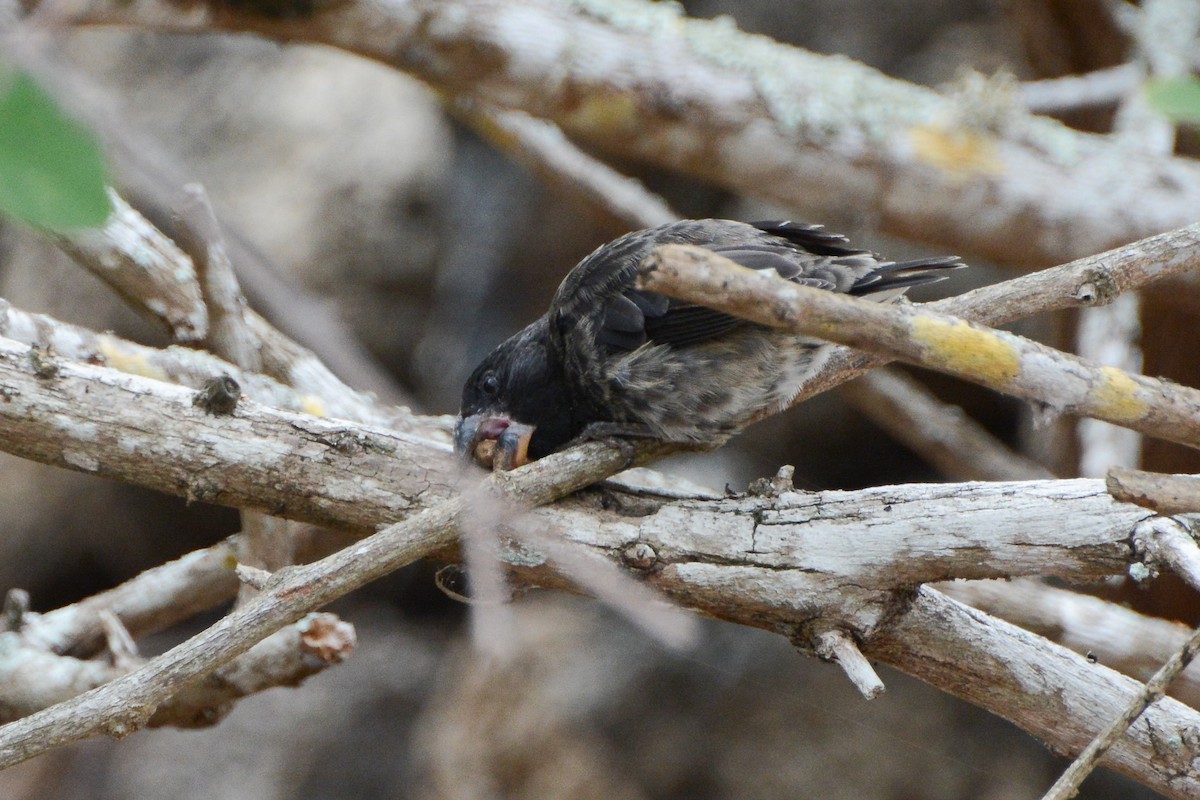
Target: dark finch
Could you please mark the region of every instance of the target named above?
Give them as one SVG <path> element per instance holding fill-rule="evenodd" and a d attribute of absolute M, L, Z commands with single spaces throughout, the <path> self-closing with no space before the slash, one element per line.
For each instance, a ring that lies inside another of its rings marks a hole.
<path fill-rule="evenodd" d="M 548 454 L 581 436 L 634 435 L 718 446 L 761 411 L 784 408 L 824 360 L 830 346 L 821 341 L 767 328 L 706 308 L 634 288 L 637 266 L 660 244 L 701 245 L 751 269 L 775 271 L 780 278 L 814 287 L 881 300 L 893 300 L 910 287 L 942 280 L 943 272 L 963 265 L 954 256 L 894 263 L 849 245 L 845 238 L 817 227 L 789 222 L 744 223 L 726 220 L 688 220 L 630 233 L 592 252 L 565 277 L 546 314 L 495 349 L 476 369 L 465 384 L 455 435 L 455 450 L 505 470 Z"/>

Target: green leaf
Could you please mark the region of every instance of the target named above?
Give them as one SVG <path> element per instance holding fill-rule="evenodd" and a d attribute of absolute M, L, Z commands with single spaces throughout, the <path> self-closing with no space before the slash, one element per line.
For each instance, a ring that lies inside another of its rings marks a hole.
<path fill-rule="evenodd" d="M 107 180 L 100 148 L 92 133 L 65 115 L 53 100 L 25 73 L 0 71 L 0 210 L 36 226 L 56 230 L 103 225 L 112 209 L 106 192 Z"/>
<path fill-rule="evenodd" d="M 1200 79 L 1189 77 L 1170 79 L 1155 79 L 1146 83 L 1145 90 L 1147 100 L 1154 109 L 1176 122 L 1200 124 Z"/>

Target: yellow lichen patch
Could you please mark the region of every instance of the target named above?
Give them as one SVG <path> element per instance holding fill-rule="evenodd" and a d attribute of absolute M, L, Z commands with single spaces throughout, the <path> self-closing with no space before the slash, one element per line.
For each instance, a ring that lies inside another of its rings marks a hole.
<path fill-rule="evenodd" d="M 168 380 L 168 375 L 162 370 L 148 361 L 144 353 L 137 350 L 128 350 L 117 340 L 112 337 L 102 334 L 97 337 L 97 350 L 104 360 L 105 365 L 125 373 L 161 380 Z"/>
<path fill-rule="evenodd" d="M 962 321 L 949 321 L 916 317 L 911 328 L 913 339 L 923 345 L 931 366 L 943 366 L 956 373 L 980 379 L 994 385 L 1002 385 L 1016 377 L 1020 371 L 1020 354 L 1018 348 L 995 333 L 975 328 Z"/>
<path fill-rule="evenodd" d="M 305 394 L 300 398 L 300 410 L 313 416 L 322 417 L 327 416 L 327 410 L 325 405 L 319 397 Z"/>
<path fill-rule="evenodd" d="M 1002 174 L 1005 170 L 1005 165 L 998 155 L 994 141 L 989 135 L 965 128 L 953 129 L 938 125 L 921 125 L 910 128 L 909 133 L 916 157 L 920 161 L 954 175 L 963 177 L 974 174 Z"/>
<path fill-rule="evenodd" d="M 642 115 L 633 92 L 613 91 L 597 91 L 584 97 L 570 113 L 568 127 L 577 128 L 593 131 L 631 132 L 637 130 L 642 125 Z"/>
<path fill-rule="evenodd" d="M 1128 374 L 1114 367 L 1100 367 L 1099 378 L 1093 385 L 1089 394 L 1098 407 L 1098 411 L 1104 412 L 1109 420 L 1128 422 L 1137 421 L 1145 416 L 1148 410 L 1147 404 L 1137 396 L 1138 385 Z"/>

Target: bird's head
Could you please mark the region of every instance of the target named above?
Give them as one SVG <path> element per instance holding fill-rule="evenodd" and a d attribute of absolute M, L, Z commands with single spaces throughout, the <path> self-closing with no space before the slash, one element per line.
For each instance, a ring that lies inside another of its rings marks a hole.
<path fill-rule="evenodd" d="M 454 449 L 464 458 L 477 460 L 496 469 L 511 469 L 552 452 L 576 435 L 568 389 L 561 365 L 550 344 L 546 319 L 542 318 L 497 347 L 473 372 L 464 385 L 461 408 L 454 431 Z"/>

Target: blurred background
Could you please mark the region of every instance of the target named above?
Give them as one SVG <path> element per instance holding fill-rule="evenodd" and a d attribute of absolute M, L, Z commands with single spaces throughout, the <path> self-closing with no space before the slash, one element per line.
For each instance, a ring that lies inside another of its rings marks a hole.
<path fill-rule="evenodd" d="M 594 602 L 539 593 L 518 601 L 522 657 L 502 673 L 480 671 L 464 636 L 464 609 L 435 590 L 429 565 L 418 565 L 340 601 L 334 609 L 358 627 L 360 644 L 352 659 L 293 690 L 278 689 L 244 700 L 227 720 L 209 731 L 145 731 L 123 741 L 89 740 L 0 773 L 0 798 L 364 798 L 879 798 L 883 800 L 1003 800 L 1039 796 L 1064 765 L 1016 728 L 895 672 L 883 671 L 888 694 L 867 704 L 835 668 L 801 657 L 784 639 L 712 622 L 698 647 L 680 654 L 650 641 Z M 629 227 L 604 210 L 542 183 L 455 119 L 424 86 L 391 69 L 330 50 L 228 36 L 171 36 L 110 30 L 70 33 L 66 53 L 165 172 L 123 177 L 134 200 L 165 173 L 203 182 L 238 248 L 237 267 L 252 304 L 287 332 L 304 339 L 303 303 L 317 300 L 355 333 L 380 369 L 330 362 L 350 382 L 428 413 L 454 413 L 465 375 L 493 346 L 542 313 L 562 276 L 579 258 Z M 731 15 L 742 28 L 823 53 L 844 54 L 902 78 L 934 87 L 955 80 L 963 68 L 1039 79 L 1120 64 L 1129 51 L 1100 0 L 816 0 L 797 2 L 695 0 L 682 4 L 695 16 Z M 195 505 L 4 456 L 0 458 L 0 587 L 26 588 L 40 611 L 72 602 L 237 530 L 234 511 Z M 749 481 L 792 463 L 802 490 L 941 480 L 943 476 L 848 406 L 835 392 L 752 428 L 722 451 L 663 466 L 708 486 L 743 490 Z M 0 295 L 17 306 L 152 344 L 167 342 L 100 283 L 30 231 L 0 222 Z M 920 380 L 1013 446 L 1062 476 L 1077 474 L 1072 423 L 1035 421 L 1021 404 L 946 378 L 921 373 Z M 1172 345 L 1198 323 L 1186 299 L 1150 294 L 1143 301 L 1145 371 L 1200 386 L 1195 353 Z M 621 163 L 685 216 L 760 219 L 793 215 L 681 177 Z M 879 236 L 851 198 L 819 222 L 897 260 L 925 252 Z M 1197 622 L 1195 600 L 1159 583 L 1153 595 L 1113 586 L 1107 591 L 1152 613 Z M 970 269 L 913 296 L 922 301 L 1011 277 L 1015 267 L 979 263 Z M 1075 321 L 1065 313 L 1024 323 L 1020 332 L 1069 348 Z M 1166 471 L 1200 471 L 1193 454 L 1148 442 L 1144 465 Z M 1083 798 L 1137 798 L 1149 793 L 1103 771 L 1087 782 Z M 1072 113 L 1070 125 L 1106 131 L 1112 109 Z M 149 652 L 177 641 L 185 631 L 143 645 Z"/>

